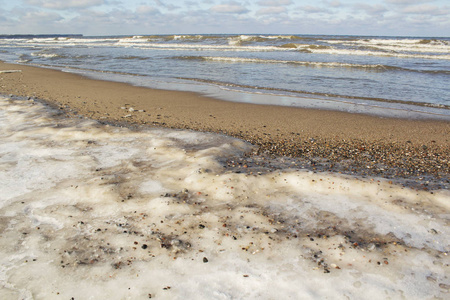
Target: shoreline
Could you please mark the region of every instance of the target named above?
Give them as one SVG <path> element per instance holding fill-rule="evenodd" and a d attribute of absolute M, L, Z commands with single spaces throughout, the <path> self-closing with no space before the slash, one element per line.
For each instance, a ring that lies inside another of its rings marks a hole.
<path fill-rule="evenodd" d="M 244 140 L 256 146 L 255 154 L 262 155 L 292 157 L 299 160 L 299 164 L 312 170 L 321 170 L 389 178 L 400 178 L 417 181 L 417 186 L 424 189 L 441 188 L 449 183 L 450 166 L 448 160 L 450 156 L 450 122 L 435 120 L 417 120 L 386 118 L 335 111 L 229 102 L 207 97 L 196 93 L 153 89 L 121 83 L 92 79 L 76 74 L 56 70 L 24 65 L 0 63 L 0 70 L 21 70 L 21 72 L 0 73 L 0 93 L 42 100 L 66 112 L 68 116 L 81 116 L 113 124 L 150 125 L 178 129 L 183 129 L 224 134 Z M 247 165 L 251 165 L 251 154 L 248 158 Z"/>

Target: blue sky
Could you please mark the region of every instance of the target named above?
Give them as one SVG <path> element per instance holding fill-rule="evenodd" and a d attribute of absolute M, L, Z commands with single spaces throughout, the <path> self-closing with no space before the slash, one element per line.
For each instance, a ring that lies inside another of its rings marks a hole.
<path fill-rule="evenodd" d="M 86 35 L 94 35 L 196 33 L 231 33 L 330 34 L 375 35 L 438 36 L 450 36 L 450 5 L 448 0 L 374 0 L 370 1 L 358 0 L 273 0 L 237 1 L 207 0 L 46 0 L 0 0 L 0 34 L 79 33 Z"/>

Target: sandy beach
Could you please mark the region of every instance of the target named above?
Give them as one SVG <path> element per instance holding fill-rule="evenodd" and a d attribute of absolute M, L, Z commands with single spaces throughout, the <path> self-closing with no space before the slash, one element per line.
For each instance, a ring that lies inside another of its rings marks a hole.
<path fill-rule="evenodd" d="M 50 69 L 4 63 L 0 63 L 0 71 L 14 70 L 19 72 L 0 73 L 0 93 L 43 100 L 59 108 L 71 116 L 75 115 L 118 124 L 153 125 L 165 127 L 219 133 L 242 139 L 255 145 L 255 153 L 301 158 L 309 167 L 348 173 L 368 174 L 393 178 L 411 178 L 415 180 L 423 180 L 427 176 L 448 181 L 450 148 L 450 122 L 431 120 L 414 120 L 385 118 L 365 115 L 331 111 L 238 103 L 228 102 L 206 97 L 195 93 L 161 90 L 132 86 L 128 84 L 96 80 L 77 75 Z"/>
<path fill-rule="evenodd" d="M 316 1 L 309 6 L 300 1 L 16 1 L 0 1 L 0 299 L 41 300 L 94 300 L 98 299 L 145 300 L 272 300 L 277 299 L 332 300 L 433 300 L 450 298 L 450 34 L 448 1 Z"/>
<path fill-rule="evenodd" d="M 0 139 L 0 299 L 297 299 L 444 299 L 450 290 L 448 275 L 449 147 L 449 122 L 391 119 L 325 111 L 231 103 L 187 93 L 136 87 L 125 84 L 94 80 L 69 73 L 27 66 L 0 64 L 0 83 Z"/>

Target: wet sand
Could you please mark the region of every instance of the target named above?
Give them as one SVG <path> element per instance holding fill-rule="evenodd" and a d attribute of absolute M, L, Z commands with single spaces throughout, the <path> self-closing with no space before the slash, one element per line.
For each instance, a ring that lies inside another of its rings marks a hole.
<path fill-rule="evenodd" d="M 297 158 L 296 165 L 313 169 L 334 171 L 352 174 L 381 176 L 388 178 L 406 178 L 420 183 L 423 189 L 444 187 L 448 185 L 450 169 L 450 122 L 433 120 L 413 120 L 386 118 L 341 112 L 274 106 L 267 106 L 228 102 L 206 97 L 195 93 L 161 90 L 132 86 L 128 84 L 89 79 L 79 75 L 49 69 L 19 65 L 0 63 L 0 71 L 11 70 L 20 70 L 20 72 L 0 73 L 0 93 L 43 100 L 57 107 L 70 116 L 76 115 L 111 123 L 136 125 L 145 124 L 174 128 L 220 133 L 243 139 L 255 145 L 254 154 L 274 155 Z M 229 162 L 230 167 L 251 166 L 257 163 L 249 156 L 247 161 Z M 435 182 L 429 187 L 429 181 Z"/>

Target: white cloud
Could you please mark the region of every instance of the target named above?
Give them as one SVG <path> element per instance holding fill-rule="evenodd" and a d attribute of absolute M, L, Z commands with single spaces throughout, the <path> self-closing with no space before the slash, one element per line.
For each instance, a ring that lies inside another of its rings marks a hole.
<path fill-rule="evenodd" d="M 309 6 L 304 6 L 300 7 L 300 9 L 308 13 L 329 13 L 329 10 L 325 8 L 316 6 L 312 6 L 308 5 Z"/>
<path fill-rule="evenodd" d="M 150 6 L 146 5 L 142 5 L 138 7 L 137 6 L 136 13 L 140 14 L 144 14 L 148 15 L 157 14 L 159 13 L 159 10 L 157 8 Z"/>
<path fill-rule="evenodd" d="M 97 6 L 105 4 L 105 0 L 63 0 L 65 1 L 59 0 L 25 0 L 25 4 L 26 3 L 30 5 L 44 8 L 61 10 L 75 8 L 85 8 Z"/>
<path fill-rule="evenodd" d="M 184 2 L 185 6 L 190 7 L 195 7 L 193 6 L 197 7 L 201 4 L 200 3 L 196 1 L 186 1 Z"/>
<path fill-rule="evenodd" d="M 56 13 L 50 12 L 36 11 L 38 12 L 27 12 L 21 19 L 21 21 L 35 23 L 43 23 L 41 22 L 49 23 L 63 20 L 63 17 Z"/>
<path fill-rule="evenodd" d="M 164 8 L 171 11 L 174 10 L 178 9 L 181 7 L 179 6 L 168 3 L 168 1 L 154 0 L 157 6 Z M 195 3 L 193 4 L 197 5 L 197 2 L 186 1 L 185 4 L 186 5 L 194 5 L 191 3 Z M 148 6 L 150 5 L 141 4 L 144 6 Z"/>
<path fill-rule="evenodd" d="M 385 0 L 385 2 L 393 4 L 404 5 L 408 5 L 422 3 L 431 2 L 434 0 Z"/>
<path fill-rule="evenodd" d="M 263 0 L 256 2 L 261 6 L 270 6 L 274 7 L 278 6 L 289 5 L 293 3 L 292 0 Z"/>
<path fill-rule="evenodd" d="M 228 2 L 230 3 L 217 5 L 210 8 L 210 11 L 218 13 L 226 13 L 237 14 L 241 14 L 249 12 L 249 10 L 245 7 L 238 3 L 234 2 Z"/>
<path fill-rule="evenodd" d="M 341 7 L 344 5 L 339 1 L 332 1 L 330 2 L 326 2 L 326 4 L 332 7 L 337 8 L 337 7 Z"/>
<path fill-rule="evenodd" d="M 284 13 L 288 10 L 285 7 L 281 6 L 279 7 L 269 7 L 263 8 L 257 11 L 256 15 L 270 15 Z"/>
<path fill-rule="evenodd" d="M 373 5 L 365 4 L 356 4 L 355 7 L 356 8 L 360 10 L 362 10 L 369 14 L 373 15 L 374 14 L 380 14 L 388 11 L 386 7 L 382 5 L 378 4 Z"/>
<path fill-rule="evenodd" d="M 269 33 L 287 33 L 300 32 L 304 33 L 343 34 L 399 35 L 441 35 L 448 36 L 450 25 L 449 19 L 450 7 L 442 0 L 377 0 L 372 2 L 360 0 L 305 0 L 301 1 L 285 0 L 197 0 L 30 0 L 0 0 L 0 30 L 4 33 L 81 33 L 88 35 L 137 34 L 160 33 L 250 33 L 254 32 Z"/>
<path fill-rule="evenodd" d="M 447 7 L 440 7 L 433 5 L 424 4 L 422 5 L 417 5 L 405 7 L 402 11 L 403 13 L 412 14 L 421 14 L 440 15 L 446 15 L 450 13 L 450 9 Z"/>

